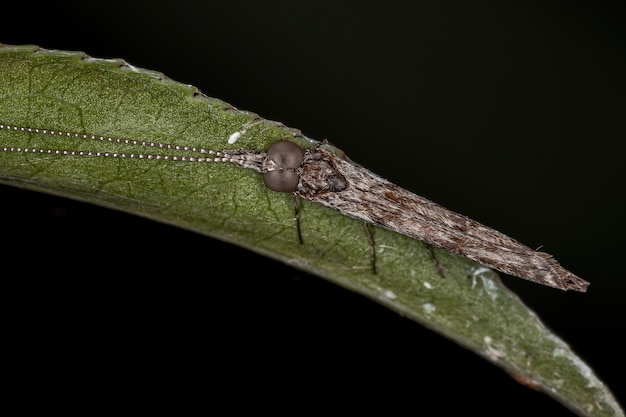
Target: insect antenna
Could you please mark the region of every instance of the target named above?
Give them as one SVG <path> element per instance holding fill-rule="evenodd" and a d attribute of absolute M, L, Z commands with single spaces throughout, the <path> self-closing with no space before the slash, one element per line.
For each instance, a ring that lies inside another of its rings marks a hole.
<path fill-rule="evenodd" d="M 255 152 L 239 150 L 223 151 L 217 151 L 200 147 L 165 143 L 145 140 L 137 140 L 99 135 L 68 132 L 59 130 L 32 128 L 13 125 L 0 124 L 0 129 L 4 130 L 81 139 L 158 149 L 173 151 L 181 151 L 212 156 L 191 156 L 143 153 L 114 152 L 110 151 L 80 151 L 63 149 L 8 147 L 1 147 L 0 151 L 9 152 L 41 154 L 67 156 L 80 156 L 137 159 L 191 162 L 229 162 L 246 168 L 250 168 L 260 172 L 261 155 Z"/>

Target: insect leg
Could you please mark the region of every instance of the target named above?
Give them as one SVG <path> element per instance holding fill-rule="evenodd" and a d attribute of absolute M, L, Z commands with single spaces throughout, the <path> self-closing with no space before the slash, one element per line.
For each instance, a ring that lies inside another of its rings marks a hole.
<path fill-rule="evenodd" d="M 298 239 L 300 244 L 303 244 L 303 241 L 301 231 L 299 216 L 299 208 L 297 198 L 298 198 L 295 192 L 293 193 L 292 194 L 292 199 L 294 208 L 296 224 L 297 228 Z"/>
<path fill-rule="evenodd" d="M 377 273 L 376 264 L 376 259 L 375 244 L 372 232 L 370 228 L 368 223 L 364 222 L 363 222 L 365 229 L 369 245 L 370 253 L 371 268 L 374 275 L 375 274 Z"/>

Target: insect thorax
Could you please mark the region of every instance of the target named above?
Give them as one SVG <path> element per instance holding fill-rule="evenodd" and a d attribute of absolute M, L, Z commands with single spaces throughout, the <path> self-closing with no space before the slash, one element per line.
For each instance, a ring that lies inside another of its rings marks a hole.
<path fill-rule="evenodd" d="M 300 185 L 299 193 L 306 195 L 313 195 L 330 192 L 340 192 L 348 189 L 349 183 L 345 176 L 339 171 L 329 154 L 321 148 L 317 147 L 309 150 L 306 152 L 300 173 Z"/>

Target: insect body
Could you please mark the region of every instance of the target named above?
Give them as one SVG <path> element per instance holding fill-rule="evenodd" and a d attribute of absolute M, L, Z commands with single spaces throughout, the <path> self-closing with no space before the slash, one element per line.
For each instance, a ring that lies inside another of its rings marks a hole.
<path fill-rule="evenodd" d="M 77 156 L 151 159 L 188 162 L 227 162 L 262 173 L 267 187 L 276 192 L 289 192 L 298 197 L 317 203 L 346 215 L 414 238 L 511 275 L 555 288 L 585 292 L 589 283 L 563 268 L 548 254 L 534 250 L 499 232 L 404 189 L 351 162 L 324 149 L 323 143 L 306 150 L 292 142 L 282 141 L 274 143 L 265 153 L 242 149 L 219 151 L 183 146 L 105 137 L 4 125 L 0 125 L 0 129 L 108 141 L 153 148 L 191 151 L 199 155 L 190 157 L 153 154 L 125 154 L 105 152 L 87 152 L 32 148 L 5 147 L 0 150 L 6 152 L 22 152 Z"/>

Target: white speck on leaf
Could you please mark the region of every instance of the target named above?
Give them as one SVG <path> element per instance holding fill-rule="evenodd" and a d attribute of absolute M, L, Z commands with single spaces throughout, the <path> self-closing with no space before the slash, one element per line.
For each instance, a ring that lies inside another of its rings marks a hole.
<path fill-rule="evenodd" d="M 498 289 L 495 282 L 489 275 L 495 273 L 489 268 L 483 267 L 479 267 L 472 272 L 472 289 L 476 287 L 477 282 L 476 278 L 480 278 L 482 282 L 482 286 L 481 291 L 484 290 L 494 302 L 498 295 Z"/>
<path fill-rule="evenodd" d="M 244 132 L 240 131 L 238 131 L 233 133 L 229 136 L 228 143 L 229 144 L 234 144 Z"/>
<path fill-rule="evenodd" d="M 483 340 L 485 345 L 484 351 L 486 356 L 490 360 L 494 362 L 501 358 L 507 355 L 502 351 L 493 347 L 493 339 L 489 336 L 484 336 Z"/>
<path fill-rule="evenodd" d="M 434 312 L 436 309 L 436 308 L 433 304 L 429 303 L 426 303 L 421 306 L 426 314 L 430 314 Z"/>
<path fill-rule="evenodd" d="M 397 297 L 395 293 L 389 290 L 387 290 L 383 292 L 383 296 L 389 299 L 396 299 Z"/>

